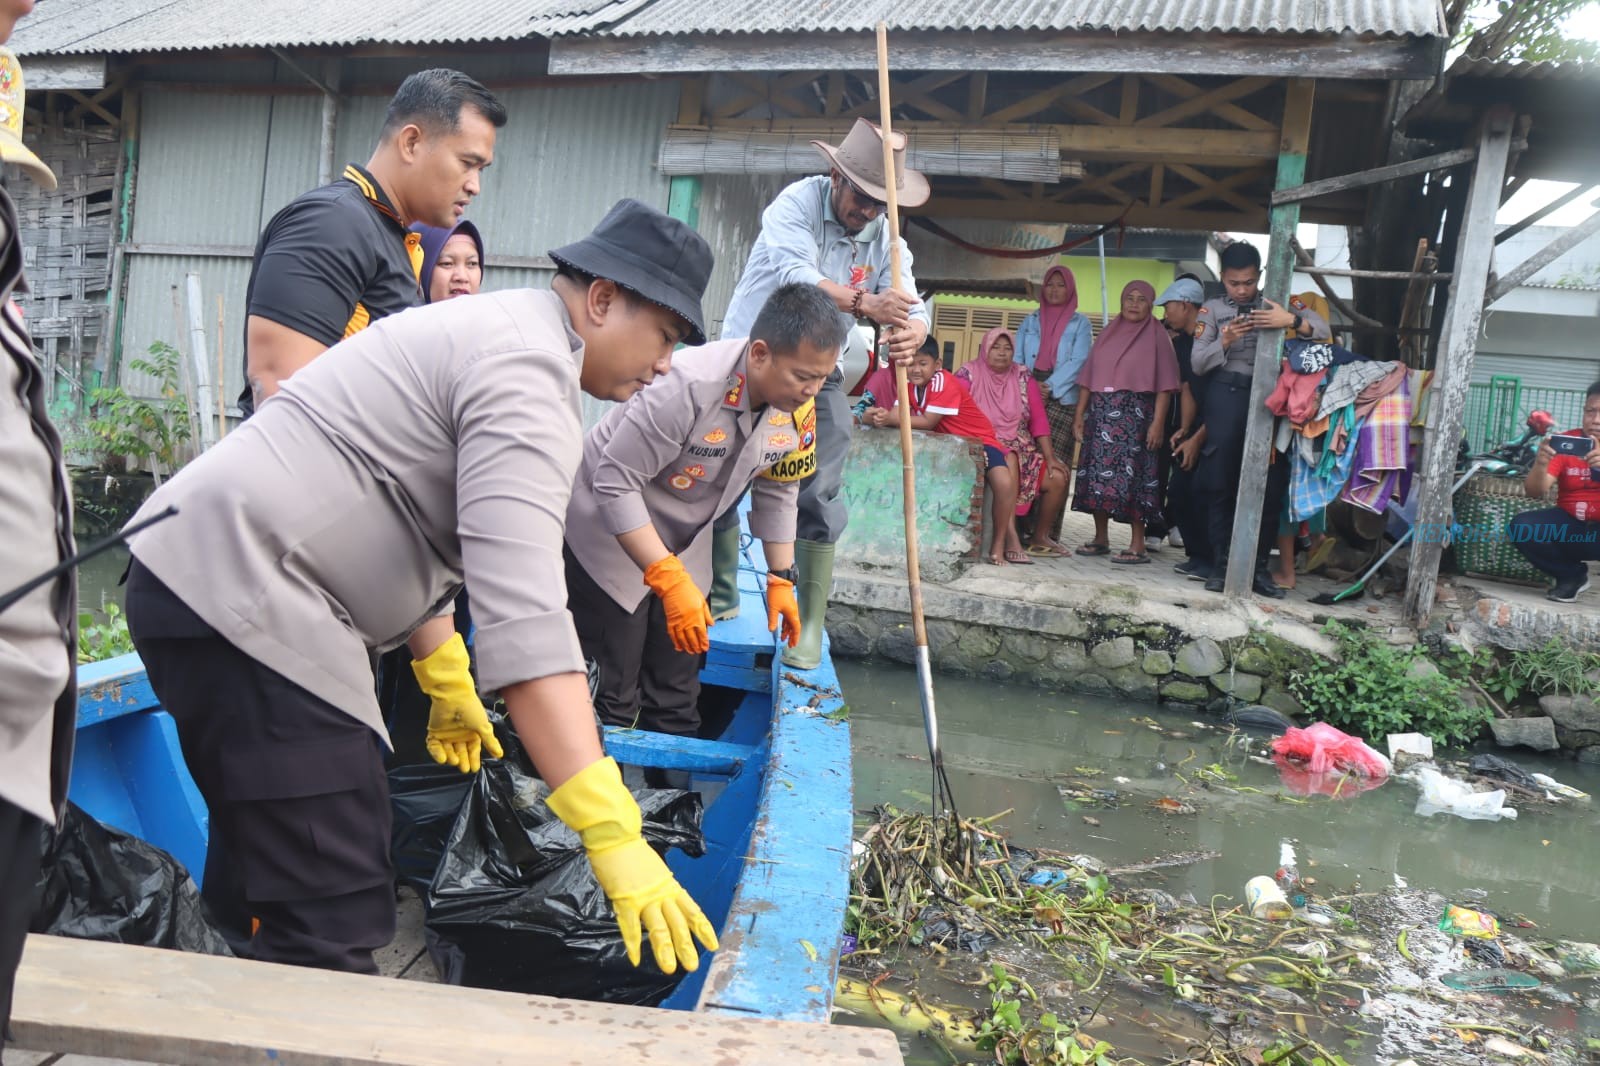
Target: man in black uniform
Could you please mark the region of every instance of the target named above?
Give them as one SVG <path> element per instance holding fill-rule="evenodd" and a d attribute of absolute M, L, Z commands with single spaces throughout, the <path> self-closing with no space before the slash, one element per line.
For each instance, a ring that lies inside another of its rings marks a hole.
<path fill-rule="evenodd" d="M 293 373 L 333 345 L 377 319 L 425 302 L 418 281 L 422 255 L 419 237 L 406 231 L 414 222 L 453 227 L 479 189 L 480 175 L 492 162 L 497 130 L 507 119 L 505 109 L 488 90 L 462 72 L 436 68 L 408 76 L 391 101 L 377 147 L 365 168 L 349 163 L 339 180 L 301 195 L 276 214 L 260 236 L 247 292 L 246 387 L 238 400 L 247 417 Z"/>
<path fill-rule="evenodd" d="M 1205 505 L 1213 565 L 1204 587 L 1209 591 L 1223 592 L 1242 468 L 1258 330 L 1286 330 L 1303 339 L 1329 340 L 1329 324 L 1311 310 L 1290 311 L 1260 295 L 1261 263 L 1259 251 L 1247 242 L 1234 242 L 1222 251 L 1220 265 L 1225 295 L 1205 302 L 1199 311 L 1199 332 L 1190 358 L 1194 374 L 1211 376 L 1204 401 L 1203 423 L 1206 433 L 1199 466 L 1198 488 Z M 1257 594 L 1282 599 L 1287 593 L 1273 582 L 1267 568 L 1288 483 L 1288 464 L 1280 459 L 1269 468 L 1252 587 Z M 1276 362 L 1279 345 L 1273 345 L 1272 356 Z"/>
<path fill-rule="evenodd" d="M 1203 580 L 1210 575 L 1211 553 L 1206 526 L 1207 515 L 1195 486 L 1195 474 L 1205 435 L 1202 423 L 1204 392 L 1209 378 L 1195 373 L 1191 363 L 1200 306 L 1205 302 L 1203 286 L 1195 275 L 1183 274 L 1162 292 L 1157 301 L 1163 308 L 1163 323 L 1171 340 L 1179 366 L 1181 386 L 1179 401 L 1173 408 L 1169 435 L 1171 455 L 1164 507 L 1169 529 L 1180 533 L 1186 559 L 1174 568 L 1192 579 Z"/>

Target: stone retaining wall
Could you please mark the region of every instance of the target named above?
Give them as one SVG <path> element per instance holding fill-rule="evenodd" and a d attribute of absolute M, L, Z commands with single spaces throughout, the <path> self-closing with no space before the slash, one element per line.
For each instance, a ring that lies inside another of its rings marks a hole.
<path fill-rule="evenodd" d="M 1315 653 L 1264 631 L 1241 628 L 1231 637 L 1189 632 L 1179 625 L 1135 617 L 1109 606 L 1096 610 L 1068 609 L 1014 601 L 965 602 L 978 599 L 939 594 L 925 605 L 930 654 L 936 669 L 946 673 L 1025 683 L 1043 688 L 1199 707 L 1224 694 L 1246 703 L 1261 703 L 1293 716 L 1302 708 L 1286 688 L 1287 674 Z M 903 663 L 915 663 L 915 642 L 908 612 L 883 603 L 895 593 L 868 579 L 846 575 L 839 579 L 826 619 L 833 655 L 848 658 L 879 657 Z"/>

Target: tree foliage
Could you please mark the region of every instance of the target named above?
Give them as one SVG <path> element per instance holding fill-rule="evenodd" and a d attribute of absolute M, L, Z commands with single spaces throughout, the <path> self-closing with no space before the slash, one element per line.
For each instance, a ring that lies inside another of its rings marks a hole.
<path fill-rule="evenodd" d="M 1565 31 L 1567 20 L 1580 11 L 1592 8 L 1596 0 L 1447 0 L 1446 17 L 1453 36 L 1453 43 L 1470 58 L 1492 60 L 1600 62 L 1600 43 L 1571 38 Z"/>

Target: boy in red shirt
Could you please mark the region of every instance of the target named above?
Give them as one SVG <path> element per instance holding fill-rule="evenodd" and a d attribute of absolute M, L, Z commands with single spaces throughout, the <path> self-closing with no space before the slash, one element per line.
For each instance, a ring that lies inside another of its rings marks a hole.
<path fill-rule="evenodd" d="M 1590 449 L 1581 457 L 1556 453 L 1548 438 L 1541 444 L 1524 486 L 1529 497 L 1543 497 L 1553 482 L 1557 487 L 1557 507 L 1521 513 L 1512 520 L 1507 533 L 1516 547 L 1532 565 L 1554 578 L 1554 584 L 1546 597 L 1554 602 L 1572 603 L 1589 585 L 1587 561 L 1600 559 L 1600 382 L 1587 389 L 1582 428 L 1568 431 L 1563 435 L 1589 437 Z"/>
<path fill-rule="evenodd" d="M 992 494 L 990 563 L 1028 565 L 1032 562 L 1016 540 L 1012 517 L 1016 509 L 1017 484 L 1006 462 L 1006 451 L 995 438 L 993 427 L 959 379 L 943 369 L 934 340 L 930 337 L 917 352 L 907 370 L 911 428 L 965 437 L 983 444 L 987 464 L 986 478 Z M 899 412 L 892 369 L 879 369 L 869 380 L 855 408 L 857 423 L 864 427 L 899 427 Z"/>

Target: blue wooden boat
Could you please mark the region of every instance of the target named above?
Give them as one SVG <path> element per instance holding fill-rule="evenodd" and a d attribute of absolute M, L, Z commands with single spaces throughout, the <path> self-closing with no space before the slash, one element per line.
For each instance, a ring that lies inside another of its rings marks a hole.
<path fill-rule="evenodd" d="M 766 611 L 752 572 L 741 572 L 742 614 L 715 626 L 702 680 L 745 694 L 719 737 L 705 740 L 607 728 L 606 748 L 619 762 L 686 772 L 707 801 L 703 823 L 707 852 L 700 860 L 669 852 L 668 864 L 718 929 L 721 948 L 702 969 L 680 982 L 662 1007 L 821 1023 L 829 1020 L 843 934 L 852 826 L 850 737 L 836 676 L 825 651 L 821 667 L 801 674 L 782 666 L 765 625 Z M 204 866 L 207 831 L 206 808 L 185 767 L 172 718 L 161 710 L 136 654 L 80 667 L 77 745 L 69 796 L 92 816 L 164 848 L 199 878 Z"/>

